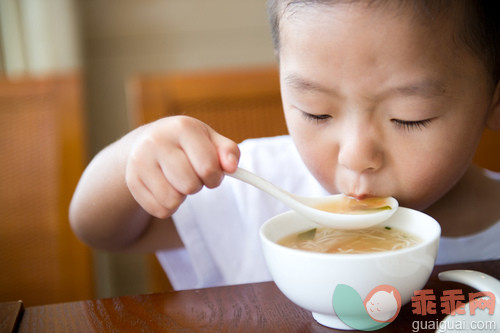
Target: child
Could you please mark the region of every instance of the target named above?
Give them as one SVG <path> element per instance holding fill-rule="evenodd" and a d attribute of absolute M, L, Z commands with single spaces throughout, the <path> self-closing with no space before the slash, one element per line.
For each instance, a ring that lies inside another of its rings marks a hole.
<path fill-rule="evenodd" d="M 257 230 L 264 221 L 288 208 L 259 190 L 224 175 L 235 171 L 239 164 L 293 193 L 308 196 L 318 196 L 341 192 L 354 197 L 393 196 L 404 206 L 424 211 L 440 221 L 443 236 L 437 263 L 500 259 L 500 183 L 471 163 L 484 126 L 500 131 L 499 42 L 498 10 L 494 1 L 315 1 L 275 0 L 268 3 L 276 51 L 279 62 L 284 112 L 290 136 L 249 140 L 239 146 L 199 121 L 184 116 L 164 118 L 134 130 L 99 153 L 85 170 L 74 196 L 70 210 L 71 224 L 77 236 L 91 246 L 107 250 L 155 251 L 175 289 L 182 289 L 270 280 L 260 249 Z"/>

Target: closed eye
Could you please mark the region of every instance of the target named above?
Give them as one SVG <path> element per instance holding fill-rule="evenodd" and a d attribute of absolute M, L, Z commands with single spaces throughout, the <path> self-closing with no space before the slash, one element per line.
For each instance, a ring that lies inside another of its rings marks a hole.
<path fill-rule="evenodd" d="M 391 119 L 391 120 L 396 126 L 404 129 L 409 131 L 414 130 L 421 130 L 429 125 L 433 119 L 434 118 L 430 118 L 430 119 L 421 120 L 417 121 L 408 121 L 397 119 Z"/>
<path fill-rule="evenodd" d="M 310 121 L 314 121 L 317 123 L 319 123 L 326 120 L 331 118 L 331 115 L 325 114 L 315 115 L 317 114 L 312 114 L 305 112 L 302 111 L 302 115 L 308 120 Z"/>

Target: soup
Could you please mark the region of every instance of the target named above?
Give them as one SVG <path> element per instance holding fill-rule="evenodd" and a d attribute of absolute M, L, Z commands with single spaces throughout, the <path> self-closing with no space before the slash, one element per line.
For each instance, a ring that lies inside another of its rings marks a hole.
<path fill-rule="evenodd" d="M 292 248 L 316 252 L 329 253 L 356 254 L 376 252 L 391 251 L 407 248 L 419 243 L 421 240 L 417 237 L 401 230 L 391 227 L 386 227 L 376 226 L 374 227 L 357 230 L 344 230 L 325 227 L 314 228 L 303 232 L 296 233 L 286 236 L 278 241 L 278 244 Z"/>
<path fill-rule="evenodd" d="M 390 210 L 391 208 L 387 198 L 374 197 L 360 200 L 346 196 L 342 196 L 332 201 L 321 204 L 315 206 L 315 208 L 325 211 L 334 213 L 345 214 L 363 214 L 375 212 L 382 210 Z"/>

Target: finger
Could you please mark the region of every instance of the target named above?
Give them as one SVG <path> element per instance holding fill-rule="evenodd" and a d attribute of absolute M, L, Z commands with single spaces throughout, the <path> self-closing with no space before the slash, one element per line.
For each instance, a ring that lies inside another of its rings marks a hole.
<path fill-rule="evenodd" d="M 178 189 L 178 185 L 171 182 L 166 178 L 163 171 L 159 165 L 156 165 L 156 171 L 152 174 L 148 174 L 143 180 L 144 184 L 152 194 L 155 200 L 167 211 L 169 216 L 175 212 L 180 205 L 185 199 L 187 194 L 192 194 L 188 191 L 184 192 Z M 196 189 L 191 192 L 196 192 L 200 189 Z M 200 183 L 197 179 L 196 183 Z M 200 184 L 197 188 L 201 188 Z"/>
<path fill-rule="evenodd" d="M 142 150 L 131 155 L 126 168 L 126 182 L 130 192 L 136 201 L 151 215 L 161 218 L 165 218 L 172 215 L 185 198 L 182 194 L 177 191 L 173 187 L 164 176 L 162 171 L 150 150 Z"/>
<path fill-rule="evenodd" d="M 216 147 L 219 161 L 221 168 L 226 172 L 231 173 L 235 172 L 238 166 L 240 155 L 240 151 L 237 144 L 234 141 L 227 138 L 212 130 L 210 133 L 212 141 Z"/>
<path fill-rule="evenodd" d="M 165 218 L 169 216 L 173 213 L 172 210 L 167 208 L 158 202 L 154 196 L 141 179 L 137 177 L 137 175 L 132 176 L 128 175 L 126 178 L 127 185 L 131 194 L 137 203 L 149 214 L 158 218 Z"/>
<path fill-rule="evenodd" d="M 202 181 L 193 168 L 191 163 L 183 150 L 177 148 L 175 149 L 162 149 L 158 151 L 158 156 L 157 156 L 159 167 L 161 170 L 163 176 L 172 187 L 181 194 L 186 195 L 193 194 L 199 191 L 204 186 Z"/>
<path fill-rule="evenodd" d="M 198 129 L 184 136 L 179 140 L 181 147 L 185 154 L 192 168 L 202 183 L 204 185 L 210 188 L 216 187 L 223 180 L 224 171 L 221 166 L 218 156 L 217 148 L 213 141 L 210 133 L 211 129 L 206 125 L 200 123 Z"/>

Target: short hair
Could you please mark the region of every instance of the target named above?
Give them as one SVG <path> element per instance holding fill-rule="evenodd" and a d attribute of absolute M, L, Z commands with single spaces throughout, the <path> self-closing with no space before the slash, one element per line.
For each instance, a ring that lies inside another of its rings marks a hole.
<path fill-rule="evenodd" d="M 462 42 L 472 53 L 480 59 L 491 74 L 492 82 L 494 86 L 499 82 L 500 76 L 500 4 L 499 0 L 399 0 L 400 5 L 412 5 L 416 15 L 421 18 L 431 20 L 444 16 L 451 12 L 450 9 L 458 9 L 460 14 L 457 20 L 453 17 L 457 40 Z M 331 5 L 341 2 L 358 2 L 362 0 L 268 0 L 268 13 L 271 29 L 272 38 L 276 54 L 280 52 L 280 21 L 284 15 L 299 5 Z M 374 5 L 380 3 L 394 2 L 394 0 L 363 0 L 367 4 Z"/>

